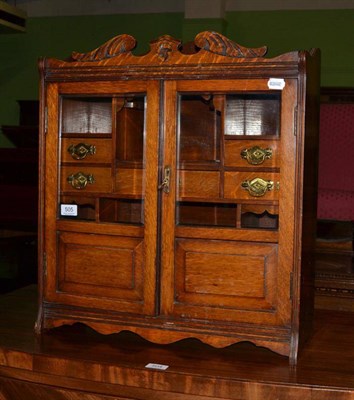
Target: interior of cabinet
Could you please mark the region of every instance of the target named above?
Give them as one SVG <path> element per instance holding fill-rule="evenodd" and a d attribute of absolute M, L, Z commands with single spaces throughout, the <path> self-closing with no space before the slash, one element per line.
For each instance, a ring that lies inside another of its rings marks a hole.
<path fill-rule="evenodd" d="M 277 230 L 279 223 L 277 201 L 258 198 L 255 205 L 255 198 L 250 196 L 249 203 L 235 195 L 233 199 L 228 198 L 224 192 L 225 171 L 258 171 L 261 177 L 263 172 L 279 172 L 277 161 L 277 144 L 280 138 L 280 118 L 281 96 L 279 91 L 268 93 L 233 93 L 229 94 L 215 93 L 180 93 L 178 100 L 178 131 L 177 154 L 178 171 L 177 186 L 176 224 L 210 227 L 229 227 L 251 229 L 262 229 Z M 253 153 L 254 162 L 250 162 L 242 155 L 250 146 Z M 268 152 L 264 160 L 259 161 L 255 158 L 264 158 L 263 149 Z M 262 149 L 255 147 L 259 143 Z"/>
<path fill-rule="evenodd" d="M 215 104 L 213 96 L 209 95 L 180 95 L 179 104 L 179 111 L 180 115 L 179 124 L 179 163 L 187 167 L 189 163 L 192 168 L 197 164 L 211 164 L 210 167 L 214 164 L 215 168 L 220 162 L 220 156 L 221 116 L 221 112 Z"/>
<path fill-rule="evenodd" d="M 179 202 L 177 209 L 177 225 L 190 225 L 229 227 L 236 227 L 237 204 L 231 204 L 199 202 L 191 202 Z"/>
<path fill-rule="evenodd" d="M 271 229 L 278 229 L 279 219 L 279 213 L 278 206 L 271 206 L 257 205 L 243 204 L 241 207 L 240 224 L 241 228 Z"/>
<path fill-rule="evenodd" d="M 143 225 L 143 204 L 141 200 L 133 199 L 123 199 L 101 198 L 99 204 L 100 214 L 100 222 L 110 222 L 131 224 L 138 225 Z"/>
<path fill-rule="evenodd" d="M 66 147 L 62 149 L 61 168 L 62 174 L 67 174 L 61 178 L 60 203 L 59 213 L 61 219 L 73 218 L 85 221 L 92 221 L 110 223 L 122 223 L 138 225 L 143 224 L 143 196 L 142 187 L 144 156 L 145 126 L 145 94 L 127 94 L 113 97 L 63 96 L 61 103 L 61 145 Z M 66 210 L 75 210 L 66 214 L 62 211 L 66 205 Z"/>
<path fill-rule="evenodd" d="M 178 169 L 176 219 L 176 225 L 192 225 L 210 227 L 230 227 L 252 229 L 278 229 L 278 209 L 276 201 L 263 201 L 257 198 L 258 204 L 248 203 L 237 198 L 229 199 L 224 196 L 224 171 L 251 171 L 255 168 L 242 159 L 243 142 L 259 140 L 263 142 L 276 143 L 280 135 L 280 113 L 281 97 L 280 92 L 264 93 L 254 93 L 183 93 L 178 96 Z M 60 215 L 61 218 L 74 218 L 82 220 L 113 223 L 143 224 L 143 178 L 146 98 L 144 94 L 130 94 L 113 97 L 63 96 L 61 108 L 61 137 L 71 139 L 77 146 L 85 144 L 84 156 L 76 156 L 71 158 L 67 155 L 61 160 L 65 169 L 79 165 L 84 178 L 80 175 L 76 180 L 85 179 L 85 185 L 96 185 L 99 189 L 86 191 L 76 187 L 61 190 L 60 204 L 77 206 L 77 212 L 72 215 Z M 102 158 L 105 162 L 104 167 L 109 169 L 112 182 L 110 191 L 101 192 L 95 177 L 90 171 L 103 168 Z M 103 145 L 113 147 L 113 154 L 99 158 L 99 154 Z M 88 141 L 93 138 L 97 139 L 94 144 L 77 142 L 81 140 Z M 107 144 L 103 142 L 108 136 L 112 141 Z M 274 162 L 270 167 L 276 171 Z"/>
<path fill-rule="evenodd" d="M 116 98 L 116 112 L 115 116 L 116 122 L 116 158 L 118 165 L 125 163 L 134 162 L 141 167 L 142 167 L 144 155 L 144 136 L 145 106 L 145 96 L 131 96 L 133 97 Z"/>
<path fill-rule="evenodd" d="M 92 197 L 80 196 L 72 196 L 62 195 L 61 198 L 61 203 L 62 207 L 66 205 L 71 205 L 77 206 L 77 212 L 76 219 L 82 220 L 95 221 L 96 217 L 96 199 Z M 60 210 L 62 218 L 72 218 L 72 215 L 64 215 L 65 211 Z M 67 214 L 72 214 L 73 213 L 68 212 Z"/>

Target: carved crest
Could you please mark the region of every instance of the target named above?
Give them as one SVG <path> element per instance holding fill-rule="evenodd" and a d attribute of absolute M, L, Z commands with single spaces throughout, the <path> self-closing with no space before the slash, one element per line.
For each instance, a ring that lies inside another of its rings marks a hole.
<path fill-rule="evenodd" d="M 120 54 L 128 52 L 135 48 L 136 44 L 135 38 L 127 34 L 123 34 L 115 37 L 111 39 L 101 46 L 96 49 L 92 51 L 87 53 L 83 53 L 73 52 L 71 56 L 73 60 L 78 61 L 84 62 L 89 61 L 98 61 L 116 56 Z"/>
<path fill-rule="evenodd" d="M 180 40 L 175 39 L 169 35 L 164 35 L 160 37 L 157 40 L 150 43 L 151 47 L 151 51 L 157 53 L 158 57 L 163 61 L 167 61 L 169 57 L 172 52 L 176 52 L 179 48 L 181 44 Z"/>
<path fill-rule="evenodd" d="M 215 32 L 205 31 L 200 33 L 196 36 L 194 41 L 196 46 L 207 51 L 220 55 L 238 58 L 246 58 L 263 57 L 267 51 L 267 47 L 265 46 L 258 48 L 247 48 L 240 45 L 232 41 L 221 34 Z"/>
<path fill-rule="evenodd" d="M 213 54 L 234 58 L 254 58 L 263 57 L 267 51 L 267 47 L 265 46 L 258 48 L 246 48 L 227 38 L 220 33 L 208 31 L 205 31 L 198 34 L 195 38 L 194 43 L 195 49 L 200 49 Z M 72 61 L 81 62 L 90 62 L 99 61 L 112 58 L 124 54 L 130 53 L 136 46 L 136 39 L 130 35 L 122 34 L 111 39 L 96 49 L 86 53 L 73 52 L 71 56 Z M 164 35 L 150 43 L 151 50 L 147 57 L 157 56 L 160 61 L 165 62 L 170 61 L 172 55 L 176 55 L 181 56 L 181 41 L 178 40 L 168 35 Z"/>

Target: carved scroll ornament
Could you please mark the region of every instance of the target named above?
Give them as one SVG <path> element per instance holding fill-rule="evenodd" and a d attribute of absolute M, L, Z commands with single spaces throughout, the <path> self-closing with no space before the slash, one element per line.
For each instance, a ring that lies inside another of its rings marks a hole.
<path fill-rule="evenodd" d="M 220 55 L 238 58 L 248 58 L 263 57 L 267 51 L 267 47 L 265 46 L 258 48 L 247 48 L 240 45 L 232 41 L 221 34 L 216 32 L 205 31 L 200 33 L 196 36 L 194 41 L 196 46 L 207 51 Z"/>
<path fill-rule="evenodd" d="M 83 53 L 73 52 L 71 56 L 73 60 L 78 61 L 84 62 L 91 61 L 98 61 L 116 56 L 120 54 L 129 52 L 136 47 L 136 39 L 131 36 L 126 34 L 122 34 L 115 37 L 111 39 L 96 49 L 87 53 Z"/>
<path fill-rule="evenodd" d="M 205 31 L 198 34 L 195 38 L 194 43 L 196 47 L 205 51 L 219 55 L 235 58 L 252 58 L 263 57 L 267 51 L 267 47 L 265 46 L 258 48 L 246 48 L 227 38 L 220 33 L 208 31 Z M 129 52 L 135 48 L 136 44 L 136 39 L 129 35 L 123 34 L 115 37 L 96 49 L 86 53 L 73 52 L 71 56 L 73 61 L 82 62 L 93 62 L 111 58 Z M 155 40 L 150 43 L 151 48 L 150 55 L 157 55 L 160 60 L 164 62 L 170 59 L 173 54 L 179 53 L 181 42 L 168 35 L 164 35 Z"/>

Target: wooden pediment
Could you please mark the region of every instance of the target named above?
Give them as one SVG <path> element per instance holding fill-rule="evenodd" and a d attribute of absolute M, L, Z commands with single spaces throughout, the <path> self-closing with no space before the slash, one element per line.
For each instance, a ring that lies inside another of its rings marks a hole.
<path fill-rule="evenodd" d="M 208 31 L 200 32 L 194 39 L 195 53 L 197 53 L 201 50 L 213 54 L 233 58 L 256 58 L 263 57 L 267 51 L 267 47 L 253 48 L 246 48 L 227 38 L 220 33 Z M 126 34 L 122 34 L 111 39 L 98 48 L 86 53 L 73 52 L 71 56 L 72 61 L 81 62 L 95 62 L 110 59 L 125 54 L 130 54 L 136 45 L 136 41 L 134 37 Z M 182 42 L 168 35 L 164 35 L 150 43 L 150 52 L 140 57 L 157 57 L 160 61 L 165 62 L 175 55 L 179 56 L 183 53 L 181 52 Z"/>

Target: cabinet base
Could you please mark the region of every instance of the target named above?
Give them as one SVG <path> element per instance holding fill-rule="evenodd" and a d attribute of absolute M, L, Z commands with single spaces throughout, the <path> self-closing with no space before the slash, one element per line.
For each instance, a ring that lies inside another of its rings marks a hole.
<path fill-rule="evenodd" d="M 291 332 L 289 328 L 274 326 L 261 326 L 248 324 L 232 323 L 227 324 L 217 321 L 207 322 L 200 320 L 178 320 L 165 317 L 143 317 L 113 313 L 105 313 L 88 310 L 57 305 L 47 304 L 39 313 L 36 325 L 36 333 L 65 325 L 72 325 L 76 323 L 82 323 L 93 329 L 99 333 L 107 335 L 127 331 L 133 332 L 145 339 L 156 344 L 169 344 L 183 339 L 194 338 L 206 344 L 217 348 L 221 348 L 241 342 L 250 342 L 257 346 L 266 348 L 281 355 L 288 356 L 291 364 L 296 362 L 297 349 L 292 348 Z"/>

